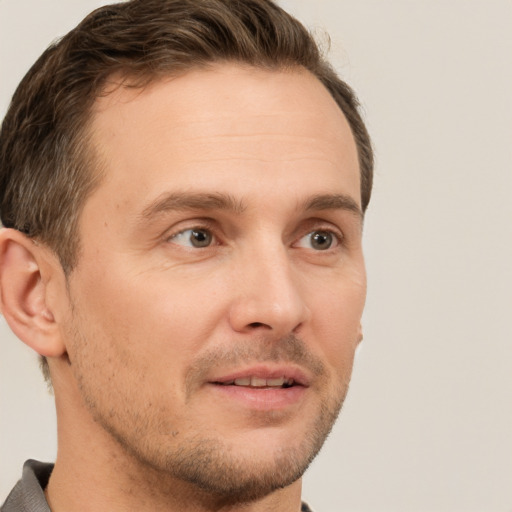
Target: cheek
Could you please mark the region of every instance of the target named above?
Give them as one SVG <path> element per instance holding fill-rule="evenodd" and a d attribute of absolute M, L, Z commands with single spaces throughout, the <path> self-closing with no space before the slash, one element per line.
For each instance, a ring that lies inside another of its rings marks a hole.
<path fill-rule="evenodd" d="M 366 283 L 364 271 L 352 273 L 344 278 L 333 279 L 332 286 L 318 292 L 311 296 L 311 303 L 312 315 L 311 328 L 314 339 L 325 360 L 331 365 L 335 372 L 345 374 L 352 366 L 355 351 L 359 342 L 361 319 L 364 307 L 366 295 Z"/>
<path fill-rule="evenodd" d="M 169 382 L 169 375 L 171 371 L 175 381 L 186 372 L 188 363 L 204 348 L 220 323 L 225 308 L 220 287 L 214 287 L 202 280 L 180 280 L 175 277 L 166 279 L 166 273 L 158 275 L 158 279 L 145 275 L 127 277 L 111 274 L 88 280 L 87 284 L 76 288 L 80 293 L 76 300 L 75 308 L 83 320 L 80 324 L 90 346 L 94 346 L 98 356 L 115 358 L 119 367 L 128 367 L 141 372 L 149 372 L 156 378 Z"/>

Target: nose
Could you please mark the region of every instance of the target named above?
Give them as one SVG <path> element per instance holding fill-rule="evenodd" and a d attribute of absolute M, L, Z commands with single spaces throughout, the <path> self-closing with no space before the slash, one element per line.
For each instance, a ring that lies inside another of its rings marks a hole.
<path fill-rule="evenodd" d="M 235 298 L 231 305 L 229 319 L 231 326 L 235 331 L 243 333 L 268 333 L 277 338 L 283 337 L 293 333 L 297 333 L 299 329 L 310 317 L 310 311 L 306 303 L 304 294 L 301 290 L 300 275 L 297 269 L 293 268 L 285 247 L 281 246 L 277 250 L 269 251 L 261 251 L 256 254 L 252 253 L 240 263 L 240 269 L 232 284 Z"/>

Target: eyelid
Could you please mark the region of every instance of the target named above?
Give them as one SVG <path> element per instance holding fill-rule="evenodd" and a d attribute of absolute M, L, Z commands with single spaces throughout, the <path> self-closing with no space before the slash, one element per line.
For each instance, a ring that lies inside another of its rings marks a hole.
<path fill-rule="evenodd" d="M 297 246 L 300 241 L 316 232 L 325 232 L 333 235 L 335 245 L 323 251 L 316 251 L 319 252 L 328 252 L 335 249 L 339 248 L 343 244 L 345 237 L 343 231 L 339 228 L 331 223 L 325 221 L 321 221 L 317 219 L 312 219 L 312 221 L 307 223 L 306 229 L 302 230 L 302 234 L 298 237 L 292 245 Z"/>
<path fill-rule="evenodd" d="M 311 218 L 304 223 L 302 228 L 300 237 L 305 236 L 315 231 L 324 231 L 332 233 L 341 243 L 345 237 L 344 230 L 336 223 L 329 220 L 324 219 L 320 218 Z"/>
<path fill-rule="evenodd" d="M 172 239 L 189 230 L 204 230 L 209 232 L 212 236 L 214 241 L 211 245 L 218 245 L 220 239 L 215 224 L 212 219 L 202 218 L 197 218 L 193 219 L 189 219 L 181 222 L 171 228 L 167 229 L 162 236 L 163 241 L 172 243 Z M 180 244 L 174 244 L 182 247 L 184 246 Z"/>
<path fill-rule="evenodd" d="M 222 244 L 223 236 L 217 221 L 211 218 L 190 218 L 179 222 L 164 231 L 161 237 L 162 241 L 172 243 L 172 239 L 187 231 L 196 229 L 209 231 L 212 236 L 213 240 L 212 244 L 202 249 Z M 297 244 L 299 240 L 314 232 L 323 231 L 332 234 L 338 246 L 343 244 L 346 236 L 339 226 L 328 220 L 316 218 L 311 218 L 306 221 L 298 231 L 297 235 L 293 237 L 294 241 L 292 246 Z M 181 243 L 176 246 L 184 247 Z"/>
<path fill-rule="evenodd" d="M 310 230 L 300 237 L 297 241 L 299 241 L 303 239 L 308 236 L 310 236 L 315 233 L 327 233 L 332 235 L 334 240 L 337 245 L 341 244 L 343 240 L 343 236 L 337 231 L 332 229 L 316 228 L 312 230 Z"/>

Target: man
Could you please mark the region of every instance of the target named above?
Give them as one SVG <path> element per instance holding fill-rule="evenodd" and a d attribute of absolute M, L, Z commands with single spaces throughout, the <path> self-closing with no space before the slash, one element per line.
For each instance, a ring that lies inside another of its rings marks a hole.
<path fill-rule="evenodd" d="M 0 137 L 1 202 L 0 271 L 2 313 L 17 336 L 42 356 L 43 370 L 54 388 L 58 422 L 58 453 L 55 465 L 27 461 L 22 478 L 2 507 L 2 511 L 193 511 L 229 510 L 298 512 L 301 508 L 301 477 L 330 431 L 347 392 L 355 349 L 362 338 L 360 323 L 367 288 L 361 242 L 363 216 L 371 196 L 372 149 L 353 94 L 325 62 L 305 28 L 269 0 L 135 0 L 98 9 L 58 43 L 45 52 L 20 84 L 4 121 Z"/>

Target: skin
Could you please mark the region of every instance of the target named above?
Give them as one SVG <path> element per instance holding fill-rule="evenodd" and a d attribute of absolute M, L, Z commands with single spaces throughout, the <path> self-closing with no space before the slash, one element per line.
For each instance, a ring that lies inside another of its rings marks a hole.
<path fill-rule="evenodd" d="M 32 309 L 41 327 L 26 331 L 14 325 L 21 338 L 49 358 L 57 406 L 60 448 L 46 495 L 53 511 L 124 510 L 202 510 L 299 511 L 301 475 L 322 444 L 337 415 L 347 391 L 355 350 L 361 338 L 360 320 L 365 300 L 366 280 L 361 241 L 360 181 L 356 147 L 346 119 L 322 85 L 306 71 L 268 71 L 226 63 L 154 83 L 141 91 L 120 87 L 98 100 L 93 111 L 92 141 L 102 164 L 102 182 L 87 200 L 80 222 L 81 251 L 77 267 L 66 280 L 54 255 L 43 247 L 33 247 L 19 234 L 3 234 L 4 263 L 29 258 L 39 278 Z M 295 378 L 292 388 L 250 388 L 228 384 L 235 378 Z"/>

